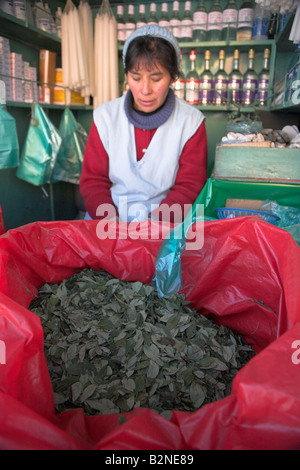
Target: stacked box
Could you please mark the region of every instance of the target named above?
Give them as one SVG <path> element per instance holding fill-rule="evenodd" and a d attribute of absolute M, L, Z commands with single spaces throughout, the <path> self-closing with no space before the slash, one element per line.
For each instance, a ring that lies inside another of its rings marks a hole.
<path fill-rule="evenodd" d="M 24 78 L 23 82 L 24 98 L 24 102 L 32 102 L 31 84 L 30 81 L 30 66 L 29 62 L 25 61 L 23 61 L 23 78 Z"/>
<path fill-rule="evenodd" d="M 37 73 L 37 68 L 35 67 L 31 67 L 30 65 L 29 70 L 29 74 L 31 82 L 31 87 L 30 91 L 31 93 L 30 98 L 31 96 L 31 102 L 38 102 L 38 92 Z"/>
<path fill-rule="evenodd" d="M 6 101 L 12 101 L 11 86 L 11 81 L 10 77 L 11 73 L 10 68 L 10 44 L 8 39 L 1 36 L 0 37 L 0 80 L 1 80 L 5 83 L 6 95 Z"/>
<path fill-rule="evenodd" d="M 22 76 L 23 78 L 23 59 L 21 54 L 17 53 L 11 52 L 11 75 L 12 97 L 12 101 L 18 101 L 22 102 L 23 100 L 24 95 L 23 88 L 24 88 L 23 83 Z"/>

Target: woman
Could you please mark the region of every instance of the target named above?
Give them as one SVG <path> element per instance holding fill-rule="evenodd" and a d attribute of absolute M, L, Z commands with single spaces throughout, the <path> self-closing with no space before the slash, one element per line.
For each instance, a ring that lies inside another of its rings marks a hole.
<path fill-rule="evenodd" d="M 80 183 L 80 190 L 86 205 L 88 219 L 112 218 L 115 214 L 121 221 L 144 220 L 148 218 L 164 219 L 171 216 L 171 222 L 181 222 L 186 213 L 185 208 L 189 209 L 197 197 L 206 182 L 207 160 L 207 146 L 204 116 L 200 111 L 174 95 L 171 86 L 180 72 L 180 49 L 173 35 L 167 30 L 156 25 L 147 25 L 134 31 L 125 43 L 123 51 L 123 62 L 129 90 L 124 96 L 103 104 L 94 110 L 93 120 L 85 152 Z M 170 211 L 174 207 L 178 210 Z"/>

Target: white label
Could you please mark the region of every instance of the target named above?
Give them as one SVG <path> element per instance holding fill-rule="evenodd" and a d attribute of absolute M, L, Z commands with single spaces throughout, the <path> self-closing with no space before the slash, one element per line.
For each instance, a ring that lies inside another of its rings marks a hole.
<path fill-rule="evenodd" d="M 166 12 L 167 14 L 168 10 L 168 4 L 167 3 L 163 3 L 162 6 L 161 10 L 162 12 Z"/>
<path fill-rule="evenodd" d="M 171 30 L 173 34 L 176 38 L 180 38 L 181 36 L 181 29 L 180 24 L 181 26 L 181 21 L 177 19 L 171 19 L 170 22 Z"/>
<path fill-rule="evenodd" d="M 126 32 L 124 28 L 125 28 L 125 25 L 124 25 L 120 23 L 118 23 L 117 28 L 117 37 L 119 41 L 125 41 L 126 39 Z"/>
<path fill-rule="evenodd" d="M 118 5 L 117 8 L 117 14 L 121 16 L 123 16 L 124 8 L 123 10 L 123 5 Z"/>
<path fill-rule="evenodd" d="M 208 14 L 208 25 L 207 29 L 209 30 L 216 29 L 222 30 L 222 13 L 220 12 L 212 12 Z"/>
<path fill-rule="evenodd" d="M 134 15 L 134 5 L 129 5 L 128 8 L 128 14 L 133 15 Z"/>
<path fill-rule="evenodd" d="M 228 26 L 231 27 L 236 27 L 237 23 L 238 15 L 238 11 L 234 9 L 227 9 L 223 11 L 222 19 L 223 23 L 223 28 L 224 28 L 228 25 L 225 23 L 232 23 Z"/>
<path fill-rule="evenodd" d="M 158 23 L 160 27 L 163 27 L 167 29 L 171 30 L 169 21 L 165 20 L 160 20 L 159 23 Z"/>
<path fill-rule="evenodd" d="M 126 40 L 130 35 L 135 29 L 135 24 L 133 23 L 126 23 L 125 26 L 126 32 L 125 30 L 125 34 Z"/>
<path fill-rule="evenodd" d="M 181 25 L 182 25 L 181 32 L 181 37 L 185 37 L 192 38 L 193 29 L 192 26 L 192 20 L 182 20 Z"/>
<path fill-rule="evenodd" d="M 174 1 L 173 4 L 173 11 L 179 11 L 179 1 Z"/>
<path fill-rule="evenodd" d="M 145 5 L 143 4 L 142 3 L 139 7 L 139 13 L 141 14 L 145 14 Z"/>
<path fill-rule="evenodd" d="M 191 104 L 198 104 L 199 102 L 199 80 L 196 80 L 192 78 L 193 79 L 187 79 L 186 84 L 186 101 Z"/>
<path fill-rule="evenodd" d="M 248 27 L 252 28 L 253 14 L 253 9 L 251 8 L 245 8 L 240 10 L 239 9 L 238 20 L 238 27 L 240 28 L 244 27 Z"/>
<path fill-rule="evenodd" d="M 206 12 L 195 12 L 193 16 L 193 22 L 194 24 L 193 29 L 196 30 L 207 30 L 207 20 L 208 16 Z"/>

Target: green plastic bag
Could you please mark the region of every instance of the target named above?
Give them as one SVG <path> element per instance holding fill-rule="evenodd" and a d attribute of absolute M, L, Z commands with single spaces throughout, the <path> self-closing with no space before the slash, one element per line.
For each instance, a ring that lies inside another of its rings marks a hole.
<path fill-rule="evenodd" d="M 63 181 L 75 184 L 79 184 L 84 152 L 88 137 L 88 135 L 84 128 L 77 122 L 73 114 L 69 108 L 66 108 L 61 119 L 59 130 L 62 140 L 61 146 L 55 164 L 52 177 L 52 182 Z"/>
<path fill-rule="evenodd" d="M 167 296 L 178 293 L 183 287 L 181 264 L 181 252 L 186 248 L 187 236 L 189 231 L 195 222 L 199 222 L 203 223 L 209 220 L 215 220 L 214 218 L 205 216 L 203 214 L 203 205 L 194 203 L 194 204 L 182 223 L 175 226 L 163 241 L 158 251 L 155 264 L 155 272 L 152 280 L 152 284 L 156 285 L 158 296 L 161 297 Z"/>
<path fill-rule="evenodd" d="M 32 117 L 23 147 L 19 166 L 16 173 L 17 177 L 37 186 L 51 182 L 52 173 L 61 143 L 61 137 L 58 131 L 51 122 L 39 104 L 35 104 L 32 113 Z"/>
<path fill-rule="evenodd" d="M 0 169 L 11 168 L 16 168 L 19 164 L 19 146 L 17 133 L 15 119 L 3 108 L 5 107 L 0 105 Z"/>

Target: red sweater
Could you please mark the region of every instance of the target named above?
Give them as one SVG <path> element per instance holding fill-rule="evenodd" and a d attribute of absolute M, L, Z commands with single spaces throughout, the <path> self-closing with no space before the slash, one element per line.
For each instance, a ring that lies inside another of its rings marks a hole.
<path fill-rule="evenodd" d="M 179 167 L 174 185 L 169 191 L 166 197 L 161 203 L 170 206 L 176 203 L 182 207 L 186 204 L 193 204 L 205 184 L 207 177 L 207 139 L 206 135 L 205 122 L 203 122 L 197 131 L 193 136 L 185 145 L 179 160 Z M 109 171 L 109 160 L 98 133 L 95 123 L 93 121 L 85 150 L 80 181 L 80 190 L 85 202 L 86 209 L 92 219 L 101 219 L 96 214 L 97 207 L 101 204 L 113 204 L 110 191 L 111 183 L 108 175 Z M 137 156 L 138 160 L 142 159 L 145 150 L 148 146 L 156 130 L 143 130 L 135 127 L 135 135 Z"/>

